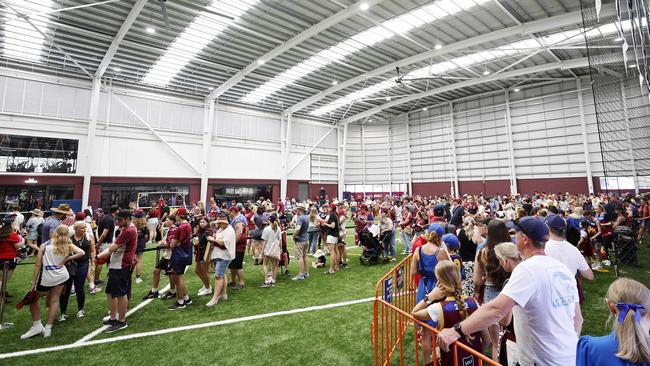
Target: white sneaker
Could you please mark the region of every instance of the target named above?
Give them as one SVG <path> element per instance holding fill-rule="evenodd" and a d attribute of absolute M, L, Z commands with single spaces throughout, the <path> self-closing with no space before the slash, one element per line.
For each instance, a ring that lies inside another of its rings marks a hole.
<path fill-rule="evenodd" d="M 310 275 L 309 272 L 305 272 L 304 274 L 303 272 L 303 277 L 305 278 L 309 278 Z"/>
<path fill-rule="evenodd" d="M 216 301 L 210 300 L 207 304 L 206 302 L 206 307 L 212 307 L 216 305 L 217 305 L 218 301 Z"/>
<path fill-rule="evenodd" d="M 52 330 L 52 328 L 50 327 L 44 327 L 42 332 L 44 337 L 46 338 L 51 336 Z"/>
<path fill-rule="evenodd" d="M 76 316 L 78 317 L 76 318 L 83 318 L 85 317 L 85 313 L 84 310 L 79 310 Z"/>
<path fill-rule="evenodd" d="M 104 322 L 106 322 L 110 320 L 110 315 L 105 316 L 102 320 Z"/>
<path fill-rule="evenodd" d="M 611 266 L 611 261 L 609 260 L 605 260 L 601 262 L 603 263 L 602 264 L 606 266 Z"/>
<path fill-rule="evenodd" d="M 33 325 L 27 332 L 22 335 L 21 334 L 21 339 L 27 339 L 43 333 L 44 329 L 44 328 L 41 323 L 40 323 Z"/>
<path fill-rule="evenodd" d="M 67 314 L 61 314 L 60 318 L 57 320 L 60 322 L 66 321 L 68 317 L 67 318 Z"/>
<path fill-rule="evenodd" d="M 201 288 L 198 292 L 198 296 L 204 296 L 212 294 L 212 289 L 210 288 Z"/>
<path fill-rule="evenodd" d="M 143 282 L 143 281 L 140 277 L 136 277 L 136 281 L 135 279 L 136 284 L 139 284 Z"/>

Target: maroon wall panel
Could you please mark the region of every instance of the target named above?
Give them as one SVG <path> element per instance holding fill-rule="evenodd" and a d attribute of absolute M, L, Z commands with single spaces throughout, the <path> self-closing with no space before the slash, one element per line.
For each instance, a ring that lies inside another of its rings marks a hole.
<path fill-rule="evenodd" d="M 0 178 L 0 184 L 5 185 L 14 185 L 23 186 L 21 185 L 29 186 L 25 182 L 26 179 L 33 178 L 39 182 L 34 185 L 74 185 L 73 199 L 81 199 L 83 191 L 83 177 L 77 176 L 49 176 L 45 175 L 41 176 L 37 175 L 2 175 Z"/>
<path fill-rule="evenodd" d="M 422 182 L 418 183 L 412 183 L 412 195 L 414 196 L 418 195 L 423 196 L 427 196 L 440 195 L 444 194 L 449 195 L 450 193 L 450 187 L 451 187 L 449 182 Z"/>
<path fill-rule="evenodd" d="M 575 193 L 588 193 L 588 183 L 586 177 L 574 177 L 572 178 L 555 178 L 533 179 L 518 179 L 517 184 L 519 193 L 526 194 L 530 194 L 535 192 L 554 193 L 564 192 Z"/>
<path fill-rule="evenodd" d="M 459 181 L 459 191 L 461 195 L 466 194 L 470 194 L 475 195 L 483 193 L 489 195 L 494 195 L 498 194 L 500 195 L 509 194 L 510 190 L 509 185 L 509 180 L 486 180 L 484 181 Z"/>
<path fill-rule="evenodd" d="M 318 198 L 320 192 L 320 188 L 323 187 L 330 202 L 333 198 L 338 196 L 338 184 L 330 184 L 320 183 L 322 184 L 314 183 L 310 183 L 309 188 L 309 197 L 313 200 Z"/>

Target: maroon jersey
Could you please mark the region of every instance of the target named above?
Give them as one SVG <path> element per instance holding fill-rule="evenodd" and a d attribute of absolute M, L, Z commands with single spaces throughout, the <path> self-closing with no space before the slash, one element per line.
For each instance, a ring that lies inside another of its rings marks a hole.
<path fill-rule="evenodd" d="M 438 325 L 438 329 L 447 328 L 451 328 L 457 323 L 462 322 L 461 313 L 455 300 L 453 297 L 449 297 L 440 303 L 442 310 L 442 320 Z M 465 345 L 470 347 L 479 353 L 482 351 L 481 332 L 476 332 L 471 335 L 474 339 L 460 338 L 458 341 Z M 478 359 L 463 349 L 458 348 L 458 365 L 467 366 L 473 366 L 478 365 Z M 441 366 L 454 366 L 454 359 L 453 348 L 450 347 L 451 352 L 445 352 L 441 351 Z M 468 316 L 478 309 L 477 301 L 472 297 L 464 297 Z"/>

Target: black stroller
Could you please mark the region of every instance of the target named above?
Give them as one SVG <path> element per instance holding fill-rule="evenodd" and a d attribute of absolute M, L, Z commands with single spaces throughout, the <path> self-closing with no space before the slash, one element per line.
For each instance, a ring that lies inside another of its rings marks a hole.
<path fill-rule="evenodd" d="M 379 234 L 373 234 L 373 233 L 368 226 L 362 230 L 360 237 L 360 243 L 363 249 L 363 251 L 360 257 L 360 261 L 361 265 L 366 264 L 370 266 L 381 262 L 383 257 L 383 252 L 384 252 L 381 238 Z"/>
<path fill-rule="evenodd" d="M 619 264 L 634 265 L 634 266 L 638 265 L 638 260 L 639 244 L 637 240 L 637 236 L 639 224 L 635 219 L 631 226 L 618 226 L 613 231 L 613 239 L 616 258 Z"/>

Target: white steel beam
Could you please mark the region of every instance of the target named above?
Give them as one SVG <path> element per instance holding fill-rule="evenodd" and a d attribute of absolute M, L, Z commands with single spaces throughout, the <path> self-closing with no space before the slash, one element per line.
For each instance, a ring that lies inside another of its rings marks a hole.
<path fill-rule="evenodd" d="M 215 110 L 215 101 L 205 102 L 204 111 L 204 116 L 202 136 L 202 148 L 201 173 L 200 200 L 205 204 L 207 204 L 208 174 L 208 162 L 209 152 L 212 142 L 212 136 L 214 128 Z"/>
<path fill-rule="evenodd" d="M 356 3 L 340 11 L 316 24 L 302 32 L 268 52 L 247 66 L 211 92 L 205 97 L 206 101 L 216 99 L 245 78 L 249 74 L 262 65 L 310 38 L 335 25 L 349 18 L 362 12 L 361 7 L 361 3 L 366 3 L 370 7 L 384 0 L 364 0 Z M 262 59 L 262 63 L 258 62 Z"/>
<path fill-rule="evenodd" d="M 89 112 L 89 121 L 86 144 L 84 151 L 84 160 L 82 198 L 82 209 L 85 209 L 88 205 L 90 189 L 90 181 L 92 176 L 93 156 L 93 152 L 95 148 L 95 134 L 98 115 L 101 80 L 100 78 L 94 78 L 92 82 L 91 98 Z"/>
<path fill-rule="evenodd" d="M 102 77 L 110 64 L 119 47 L 121 42 L 127 33 L 139 14 L 147 3 L 147 0 L 137 0 L 131 9 L 128 15 L 122 24 L 119 30 L 115 36 L 103 58 L 95 73 L 95 77 Z"/>
<path fill-rule="evenodd" d="M 623 81 L 620 81 L 620 87 L 623 107 L 624 117 L 626 125 L 626 129 L 628 144 L 628 154 L 630 155 L 630 159 L 632 178 L 634 186 L 635 194 L 637 196 L 639 195 L 639 191 L 638 180 L 636 170 L 636 163 L 634 153 L 630 123 L 628 111 L 627 95 L 626 94 L 625 85 Z"/>
<path fill-rule="evenodd" d="M 338 200 L 343 200 L 343 193 L 345 190 L 345 158 L 347 146 L 347 139 L 348 125 L 338 129 L 337 133 L 340 137 L 340 141 L 341 141 L 339 153 L 338 176 Z"/>
<path fill-rule="evenodd" d="M 561 27 L 568 26 L 582 22 L 582 17 L 581 12 L 577 11 L 526 23 L 519 25 L 506 28 L 444 46 L 442 49 L 427 51 L 389 64 L 379 68 L 375 69 L 331 87 L 300 102 L 286 109 L 283 113 L 294 113 L 303 109 L 323 99 L 329 95 L 364 81 L 392 71 L 397 67 L 403 67 L 435 57 L 439 57 L 459 50 L 482 45 L 486 43 L 497 41 L 501 39 L 509 37 L 529 35 L 538 32 L 542 32 Z"/>
<path fill-rule="evenodd" d="M 164 138 L 148 123 L 143 119 L 125 102 L 113 92 L 112 97 L 119 103 L 141 123 L 151 131 L 151 133 L 167 146 L 178 158 L 184 162 L 199 176 L 201 175 L 201 171 L 196 168 L 192 163 L 175 148 Z"/>
<path fill-rule="evenodd" d="M 280 146 L 284 149 L 281 154 L 281 174 L 280 195 L 280 199 L 283 200 L 286 198 L 287 186 L 288 175 L 290 172 L 287 165 L 291 143 L 292 118 L 292 114 L 288 114 L 286 124 L 285 135 L 283 136 L 284 144 Z"/>
<path fill-rule="evenodd" d="M 507 138 L 508 156 L 509 160 L 510 174 L 510 186 L 511 194 L 515 196 L 518 192 L 516 173 L 515 160 L 514 155 L 514 151 L 510 111 L 509 90 L 505 90 L 505 123 Z"/>
<path fill-rule="evenodd" d="M 388 108 L 394 107 L 414 100 L 468 87 L 512 77 L 516 77 L 528 74 L 533 74 L 558 69 L 565 69 L 585 67 L 590 66 L 587 57 L 576 59 L 550 63 L 504 72 L 500 74 L 486 76 L 481 78 L 473 79 L 451 84 L 424 92 L 412 94 L 375 107 L 344 119 L 339 122 L 343 124 L 349 123 L 367 118 Z"/>
<path fill-rule="evenodd" d="M 294 171 L 306 157 L 307 157 L 326 139 L 332 131 L 334 131 L 339 126 L 333 126 L 305 153 L 298 159 L 292 167 L 287 170 L 287 175 Z M 287 150 L 287 154 L 288 156 L 288 152 Z"/>
<path fill-rule="evenodd" d="M 589 193 L 594 193 L 593 178 L 592 174 L 589 147 L 588 137 L 585 118 L 581 79 L 579 77 L 576 81 L 576 86 L 579 105 L 580 121 L 583 140 L 583 147 L 585 159 L 587 179 L 588 189 Z"/>
<path fill-rule="evenodd" d="M 456 150 L 455 130 L 454 121 L 454 115 L 453 102 L 449 102 L 450 116 L 450 133 L 452 162 L 453 178 L 452 176 L 453 182 L 453 191 L 451 195 L 460 196 L 459 192 L 458 169 Z"/>
<path fill-rule="evenodd" d="M 406 125 L 406 143 L 407 153 L 408 171 L 407 169 L 408 179 L 407 194 L 413 195 L 412 184 L 412 172 L 411 155 L 410 132 L 409 114 L 405 114 L 404 117 Z"/>

